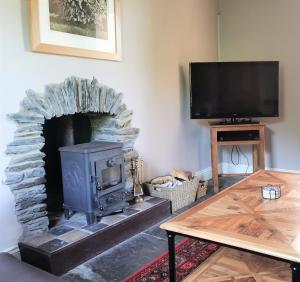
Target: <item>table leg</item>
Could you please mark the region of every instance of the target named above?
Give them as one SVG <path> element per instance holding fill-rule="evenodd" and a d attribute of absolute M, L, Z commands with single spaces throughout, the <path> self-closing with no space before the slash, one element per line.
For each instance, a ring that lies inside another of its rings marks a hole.
<path fill-rule="evenodd" d="M 176 280 L 176 272 L 175 255 L 175 234 L 171 232 L 167 232 L 168 240 L 169 258 L 169 281 L 171 282 L 175 282 Z"/>
<path fill-rule="evenodd" d="M 299 282 L 300 280 L 300 264 L 298 263 L 293 263 L 291 264 L 292 274 L 292 282 Z"/>

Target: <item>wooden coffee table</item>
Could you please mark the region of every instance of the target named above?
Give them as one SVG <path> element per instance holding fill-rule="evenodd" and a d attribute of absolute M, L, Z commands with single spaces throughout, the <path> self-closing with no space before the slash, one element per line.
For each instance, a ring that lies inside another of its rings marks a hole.
<path fill-rule="evenodd" d="M 161 228 L 167 231 L 169 250 L 170 281 L 176 281 L 175 260 L 175 235 L 181 235 L 217 243 L 220 245 L 247 251 L 277 259 L 290 263 L 292 271 L 292 282 L 300 282 L 300 174 L 288 173 L 260 170 L 229 188 L 192 208 L 184 213 L 161 225 Z M 274 200 L 264 200 L 261 196 L 261 187 L 268 184 L 280 185 L 282 195 L 280 199 Z"/>

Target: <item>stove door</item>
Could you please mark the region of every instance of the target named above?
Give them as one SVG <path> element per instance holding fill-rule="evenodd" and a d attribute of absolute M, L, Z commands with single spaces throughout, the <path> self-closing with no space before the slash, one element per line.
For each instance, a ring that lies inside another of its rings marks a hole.
<path fill-rule="evenodd" d="M 124 162 L 122 156 L 118 156 L 114 157 L 103 160 L 96 161 L 95 166 L 95 173 L 97 181 L 96 182 L 96 187 L 99 192 L 103 192 L 103 194 L 107 192 L 111 192 L 121 188 L 123 187 L 123 177 L 124 179 L 123 170 L 123 166 Z"/>

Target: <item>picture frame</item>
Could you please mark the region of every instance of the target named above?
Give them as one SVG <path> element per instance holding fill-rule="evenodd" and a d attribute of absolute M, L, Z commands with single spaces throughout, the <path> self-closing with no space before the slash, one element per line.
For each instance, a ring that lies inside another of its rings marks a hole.
<path fill-rule="evenodd" d="M 75 0 L 71 1 L 63 0 L 29 0 L 29 17 L 30 37 L 31 47 L 33 52 L 82 57 L 107 60 L 121 61 L 121 33 L 120 10 L 120 0 L 94 0 L 97 4 L 90 7 L 82 5 L 83 1 Z M 72 6 L 67 6 L 72 2 L 74 2 Z"/>

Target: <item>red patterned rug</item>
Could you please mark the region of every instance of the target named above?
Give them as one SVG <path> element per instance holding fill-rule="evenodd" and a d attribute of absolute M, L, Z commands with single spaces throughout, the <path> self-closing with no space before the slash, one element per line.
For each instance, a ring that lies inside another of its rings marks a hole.
<path fill-rule="evenodd" d="M 176 263 L 177 281 L 181 281 L 189 274 L 194 270 L 204 261 L 219 248 L 217 245 L 210 243 L 206 243 L 202 241 L 198 240 L 190 239 L 186 239 L 176 245 Z M 122 282 L 164 282 L 168 282 L 168 252 L 165 252 L 160 256 L 131 275 L 123 280 Z"/>

